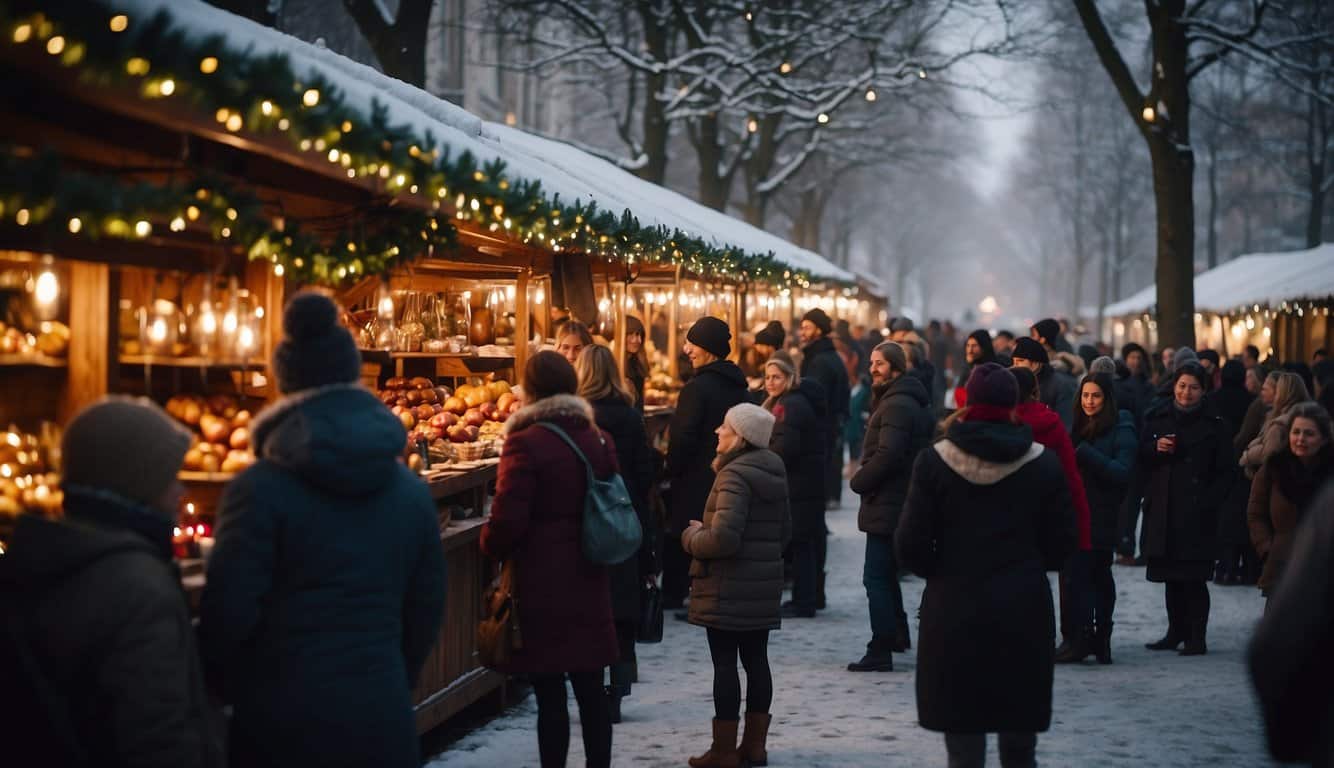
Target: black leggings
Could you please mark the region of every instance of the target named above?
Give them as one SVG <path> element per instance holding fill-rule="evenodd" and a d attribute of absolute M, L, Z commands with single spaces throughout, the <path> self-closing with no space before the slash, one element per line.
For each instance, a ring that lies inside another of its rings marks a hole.
<path fill-rule="evenodd" d="M 1090 577 L 1093 595 L 1094 624 L 1102 631 L 1108 630 L 1113 625 L 1112 618 L 1116 600 L 1116 587 L 1112 569 L 1113 552 L 1109 549 L 1105 550 L 1097 549 L 1090 552 Z"/>
<path fill-rule="evenodd" d="M 713 690 L 716 719 L 726 721 L 740 721 L 741 686 L 737 666 L 738 657 L 747 674 L 746 709 L 747 713 L 768 713 L 772 701 L 773 685 L 767 654 L 768 630 L 732 631 L 707 628 L 707 636 L 714 667 L 714 679 Z"/>
<path fill-rule="evenodd" d="M 540 763 L 543 768 L 563 768 L 566 764 L 569 742 L 569 718 L 564 674 L 530 676 L 538 708 L 538 734 Z M 591 768 L 610 768 L 612 733 L 609 710 L 602 682 L 602 669 L 589 672 L 572 672 L 568 675 L 579 709 L 587 766 Z"/>

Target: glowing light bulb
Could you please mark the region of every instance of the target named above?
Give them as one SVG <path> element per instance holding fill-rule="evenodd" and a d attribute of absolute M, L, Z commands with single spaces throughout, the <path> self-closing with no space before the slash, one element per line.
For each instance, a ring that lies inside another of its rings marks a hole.
<path fill-rule="evenodd" d="M 1155 109 L 1151 106 L 1145 106 L 1142 111 L 1142 117 L 1145 122 L 1152 123 L 1155 121 L 1156 117 Z"/>
<path fill-rule="evenodd" d="M 320 97 L 320 92 L 316 89 L 312 88 L 305 91 L 302 97 L 303 104 L 307 107 L 314 107 L 319 103 Z"/>
<path fill-rule="evenodd" d="M 747 128 L 748 132 L 753 133 L 757 132 L 759 126 L 758 121 L 754 118 L 750 118 L 747 123 Z"/>
<path fill-rule="evenodd" d="M 218 69 L 219 61 L 216 57 L 210 56 L 202 58 L 199 65 L 200 71 L 205 74 L 212 74 Z"/>
<path fill-rule="evenodd" d="M 200 328 L 203 333 L 211 335 L 216 333 L 218 325 L 216 316 L 212 309 L 206 307 L 200 317 Z"/>
<path fill-rule="evenodd" d="M 34 298 L 38 306 L 44 308 L 52 305 L 57 301 L 59 294 L 59 284 L 58 279 L 54 272 L 48 269 L 44 271 L 37 277 L 34 287 Z"/>
<path fill-rule="evenodd" d="M 229 309 L 224 315 L 222 326 L 224 333 L 228 334 L 232 334 L 236 332 L 239 324 L 238 317 L 235 311 Z"/>
<path fill-rule="evenodd" d="M 110 19 L 109 26 L 110 30 L 117 33 L 125 31 L 128 26 L 128 17 L 122 13 L 114 16 Z"/>
<path fill-rule="evenodd" d="M 169 96 L 174 93 L 176 85 L 172 79 L 169 78 L 162 81 L 159 85 L 158 89 L 162 96 Z"/>
<path fill-rule="evenodd" d="M 146 237 L 151 234 L 152 230 L 151 223 L 146 220 L 138 220 L 134 226 L 134 232 L 139 237 Z"/>
<path fill-rule="evenodd" d="M 77 217 L 72 217 L 68 223 L 68 229 L 71 234 L 76 234 L 80 232 L 82 228 L 82 221 Z"/>
<path fill-rule="evenodd" d="M 545 299 L 545 294 L 544 289 L 538 288 L 535 293 L 534 302 L 536 304 L 542 304 Z"/>
<path fill-rule="evenodd" d="M 866 102 L 872 102 L 876 101 L 878 97 L 876 91 L 872 88 L 868 88 L 865 95 Z"/>
<path fill-rule="evenodd" d="M 166 340 L 168 333 L 167 321 L 163 318 L 159 317 L 154 319 L 149 328 L 149 339 L 156 344 L 160 344 Z"/>
<path fill-rule="evenodd" d="M 273 271 L 276 277 L 281 277 L 284 275 L 285 270 L 282 264 L 275 264 Z"/>
<path fill-rule="evenodd" d="M 817 117 L 817 122 L 820 124 L 827 124 L 830 119 L 828 114 L 821 112 Z"/>
<path fill-rule="evenodd" d="M 255 334 L 253 329 L 248 325 L 241 327 L 237 340 L 237 348 L 243 351 L 249 351 L 253 346 L 255 342 Z"/>

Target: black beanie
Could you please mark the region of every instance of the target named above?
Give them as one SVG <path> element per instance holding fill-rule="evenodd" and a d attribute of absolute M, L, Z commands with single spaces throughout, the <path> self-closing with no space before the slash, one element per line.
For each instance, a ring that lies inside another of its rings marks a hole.
<path fill-rule="evenodd" d="M 805 313 L 802 319 L 810 322 L 816 326 L 824 335 L 829 335 L 832 330 L 832 322 L 828 315 L 821 308 L 817 307 Z"/>
<path fill-rule="evenodd" d="M 1012 359 L 1023 359 L 1044 364 L 1049 364 L 1050 360 L 1045 348 L 1037 340 L 1026 337 L 1022 337 L 1016 340 L 1012 352 Z"/>
<path fill-rule="evenodd" d="M 1032 327 L 1046 344 L 1054 347 L 1060 335 L 1060 324 L 1054 319 L 1050 318 L 1046 318 L 1035 323 Z"/>
<path fill-rule="evenodd" d="M 782 347 L 785 337 L 785 332 L 781 323 L 776 320 L 772 320 L 762 329 L 755 334 L 755 343 L 772 347 L 776 349 Z"/>
<path fill-rule="evenodd" d="M 284 338 L 275 349 L 273 357 L 274 371 L 280 392 L 289 393 L 332 384 L 357 382 L 361 373 L 361 357 L 352 336 L 339 322 L 339 310 L 332 300 L 320 293 L 307 290 L 294 296 L 286 307 L 283 320 Z"/>
<path fill-rule="evenodd" d="M 730 346 L 731 334 L 729 326 L 724 322 L 712 316 L 705 316 L 696 321 L 688 331 L 686 337 L 689 342 L 720 358 L 725 358 L 730 352 Z"/>

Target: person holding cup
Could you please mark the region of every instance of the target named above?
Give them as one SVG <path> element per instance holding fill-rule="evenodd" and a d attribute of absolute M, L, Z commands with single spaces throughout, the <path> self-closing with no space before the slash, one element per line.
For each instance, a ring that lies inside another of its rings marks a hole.
<path fill-rule="evenodd" d="M 1173 371 L 1172 399 L 1147 413 L 1139 454 L 1147 476 L 1144 519 L 1145 532 L 1143 550 L 1147 560 L 1147 580 L 1164 584 L 1168 627 L 1165 637 L 1145 646 L 1151 650 L 1175 650 L 1184 643 L 1183 655 L 1203 655 L 1206 651 L 1205 640 L 1210 604 L 1207 582 L 1214 569 L 1216 519 L 1235 471 L 1230 432 L 1222 419 L 1206 406 L 1203 396 L 1207 388 L 1207 373 L 1196 363 L 1186 363 Z"/>

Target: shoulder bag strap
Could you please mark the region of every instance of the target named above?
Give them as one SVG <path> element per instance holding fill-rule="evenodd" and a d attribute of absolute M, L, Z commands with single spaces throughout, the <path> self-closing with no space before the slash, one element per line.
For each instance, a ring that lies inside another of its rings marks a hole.
<path fill-rule="evenodd" d="M 554 433 L 566 443 L 573 451 L 581 463 L 585 466 L 591 489 L 594 478 L 594 472 L 590 461 L 565 430 L 553 423 L 544 421 L 538 421 L 535 426 L 540 426 Z M 601 442 L 601 436 L 600 432 L 598 436 Z"/>

